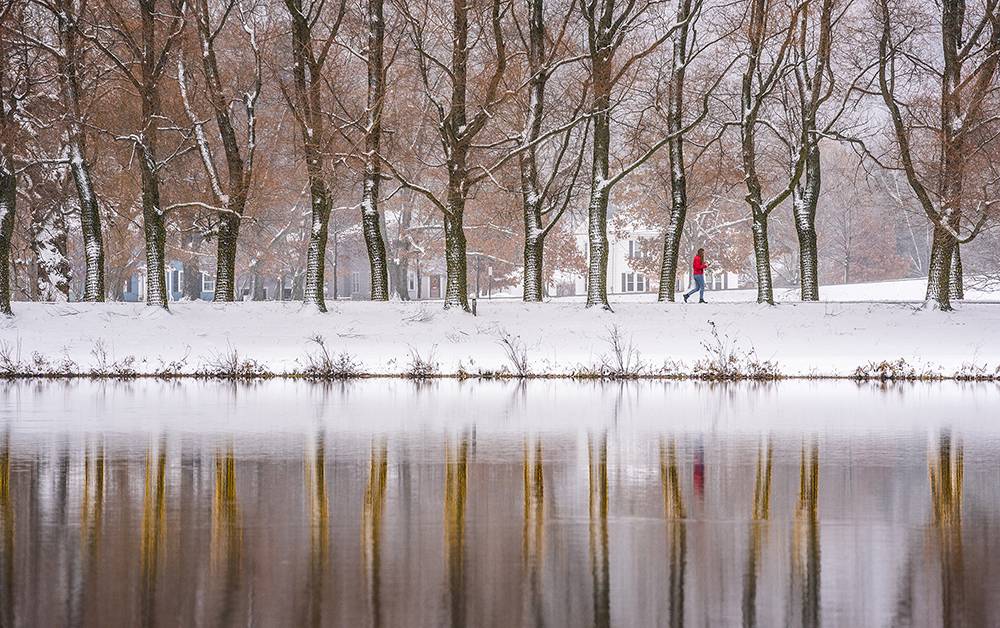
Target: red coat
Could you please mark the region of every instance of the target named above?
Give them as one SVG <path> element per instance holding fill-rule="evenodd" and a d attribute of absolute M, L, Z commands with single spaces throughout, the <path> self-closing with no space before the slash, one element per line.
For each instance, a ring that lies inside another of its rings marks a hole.
<path fill-rule="evenodd" d="M 693 262 L 693 275 L 704 275 L 704 270 L 708 267 L 702 260 L 701 256 L 695 255 Z"/>

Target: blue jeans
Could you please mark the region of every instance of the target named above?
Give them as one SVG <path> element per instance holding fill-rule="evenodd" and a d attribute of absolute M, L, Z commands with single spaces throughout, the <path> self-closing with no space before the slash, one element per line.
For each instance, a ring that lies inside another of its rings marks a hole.
<path fill-rule="evenodd" d="M 696 292 L 699 292 L 699 300 L 703 301 L 704 299 L 705 284 L 703 275 L 693 275 L 695 285 L 691 290 L 684 294 L 685 299 L 689 297 Z"/>

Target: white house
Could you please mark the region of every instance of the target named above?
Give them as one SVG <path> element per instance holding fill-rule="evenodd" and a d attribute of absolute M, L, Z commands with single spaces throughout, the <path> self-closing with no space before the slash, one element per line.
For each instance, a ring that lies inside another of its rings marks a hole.
<path fill-rule="evenodd" d="M 640 225 L 630 225 L 624 228 L 620 226 L 609 230 L 609 249 L 607 273 L 608 294 L 655 293 L 659 290 L 659 272 L 650 273 L 651 267 L 658 269 L 659 259 L 662 254 L 662 234 L 660 230 Z M 711 290 L 735 289 L 740 287 L 738 274 L 726 270 L 716 269 L 706 272 L 706 289 Z M 691 281 L 691 259 L 680 259 L 676 290 L 686 291 Z M 590 257 L 585 223 L 576 231 L 578 246 Z M 579 278 L 574 285 L 577 294 L 586 294 L 586 278 Z M 656 259 L 651 265 L 649 257 Z"/>

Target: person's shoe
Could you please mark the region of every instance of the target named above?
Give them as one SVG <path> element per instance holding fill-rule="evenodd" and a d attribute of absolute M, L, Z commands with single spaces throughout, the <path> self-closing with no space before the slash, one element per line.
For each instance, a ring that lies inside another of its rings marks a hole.
<path fill-rule="evenodd" d="M 687 303 L 689 298 L 687 294 L 683 295 L 683 297 L 684 303 Z"/>
<path fill-rule="evenodd" d="M 699 303 L 707 303 L 707 301 L 703 299 L 699 300 Z"/>

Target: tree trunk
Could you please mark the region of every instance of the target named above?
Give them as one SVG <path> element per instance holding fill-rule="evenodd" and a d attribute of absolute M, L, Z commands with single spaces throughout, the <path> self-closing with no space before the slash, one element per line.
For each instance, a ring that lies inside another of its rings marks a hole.
<path fill-rule="evenodd" d="M 412 211 L 405 207 L 400 210 L 400 214 L 394 246 L 393 260 L 390 265 L 394 282 L 393 289 L 400 300 L 405 301 L 410 301 L 408 284 L 409 254 L 411 247 L 409 236 L 409 230 L 412 219 Z M 411 203 L 413 197 L 411 192 Z"/>
<path fill-rule="evenodd" d="M 381 229 L 381 221 L 378 205 L 379 201 L 381 164 L 380 160 L 381 120 L 385 93 L 383 48 L 384 36 L 383 0 L 369 0 L 367 17 L 368 23 L 368 93 L 367 122 L 365 140 L 365 168 L 361 206 L 363 231 L 370 265 L 371 287 L 371 300 L 384 301 L 389 299 L 388 274 L 385 245 Z"/>
<path fill-rule="evenodd" d="M 544 247 L 544 238 L 537 233 L 528 232 L 529 228 L 526 224 L 526 233 L 523 253 L 524 261 L 524 277 L 523 300 L 527 302 L 541 302 L 544 297 L 543 263 Z"/>
<path fill-rule="evenodd" d="M 527 3 L 530 10 L 528 36 L 528 63 L 530 75 L 528 102 L 522 142 L 529 146 L 518 156 L 521 184 L 523 217 L 525 234 L 523 253 L 524 268 L 523 297 L 524 302 L 540 302 L 543 298 L 543 272 L 544 234 L 542 218 L 542 188 L 539 181 L 537 140 L 540 136 L 545 104 L 545 93 L 548 74 L 545 64 L 545 45 L 544 0 L 531 0 Z"/>
<path fill-rule="evenodd" d="M 957 242 L 954 247 L 950 268 L 950 295 L 952 299 L 959 300 L 964 300 L 964 282 L 963 269 L 961 257 L 961 246 Z"/>
<path fill-rule="evenodd" d="M 671 138 L 668 144 L 670 171 L 671 209 L 669 221 L 665 233 L 658 291 L 658 301 L 674 301 L 675 295 L 679 248 L 683 232 L 687 206 L 686 173 L 684 156 L 683 131 L 684 100 L 683 96 L 685 73 L 688 61 L 687 48 L 691 0 L 678 0 L 677 23 L 685 25 L 678 28 L 673 35 L 670 74 L 668 85 L 668 102 L 667 131 Z"/>
<path fill-rule="evenodd" d="M 588 208 L 589 263 L 586 308 L 598 305 L 607 310 L 611 310 L 607 297 L 607 270 L 608 258 L 607 215 L 609 195 L 610 108 L 610 68 L 606 62 L 596 63 L 593 70 L 594 88 L 594 100 L 592 106 L 594 133 L 592 151 L 591 193 Z"/>
<path fill-rule="evenodd" d="M 90 302 L 103 302 L 105 298 L 104 250 L 99 206 L 94 189 L 90 166 L 86 160 L 86 136 L 83 128 L 82 111 L 79 100 L 79 78 L 78 65 L 81 54 L 78 48 L 78 22 L 79 16 L 75 15 L 75 6 L 69 2 L 61 2 L 56 13 L 59 26 L 59 37 L 63 54 L 57 56 L 60 84 L 66 111 L 69 163 L 76 187 L 80 209 L 85 267 L 85 275 L 83 300 Z"/>
<path fill-rule="evenodd" d="M 201 299 L 202 285 L 202 274 L 197 255 L 191 255 L 184 263 L 183 272 L 182 293 L 185 298 L 192 301 Z"/>
<path fill-rule="evenodd" d="M 446 279 L 444 308 L 449 309 L 455 307 L 459 307 L 465 311 L 470 311 L 468 300 L 467 269 L 467 244 L 463 226 L 464 198 L 457 198 L 453 198 L 449 205 L 448 211 L 444 215 L 445 237 Z"/>
<path fill-rule="evenodd" d="M 165 276 L 165 241 L 166 237 L 165 218 L 161 208 L 159 188 L 159 178 L 152 160 L 153 149 L 152 142 L 153 133 L 151 126 L 157 123 L 151 118 L 147 118 L 150 125 L 146 130 L 148 144 L 140 148 L 148 155 L 141 162 L 141 173 L 143 221 L 146 255 L 146 303 L 168 309 L 168 299 Z"/>
<path fill-rule="evenodd" d="M 815 172 L 812 167 L 812 156 L 805 176 L 804 185 L 797 189 L 793 197 L 793 213 L 799 244 L 800 287 L 800 297 L 802 301 L 819 301 L 818 260 L 818 244 L 815 224 L 816 210 L 820 185 L 819 157 L 817 148 Z"/>
<path fill-rule="evenodd" d="M 928 280 L 926 296 L 927 302 L 935 304 L 937 308 L 943 311 L 948 311 L 952 309 L 950 301 L 951 296 L 950 281 L 953 254 L 956 246 L 953 236 L 943 227 L 935 225 L 928 268 Z"/>
<path fill-rule="evenodd" d="M 12 315 L 11 300 L 10 265 L 11 242 L 14 228 L 16 204 L 16 176 L 14 170 L 12 152 L 5 142 L 0 148 L 0 315 Z M 3 128 L 0 132 L 7 133 L 9 129 Z"/>
<path fill-rule="evenodd" d="M 320 312 L 326 312 L 324 288 L 325 284 L 325 256 L 328 237 L 328 226 L 330 211 L 328 195 L 324 183 L 319 181 L 315 181 L 311 184 L 312 196 L 312 206 L 310 236 L 308 249 L 305 284 L 303 297 L 306 304 L 315 306 Z"/>
<path fill-rule="evenodd" d="M 80 207 L 85 266 L 85 275 L 83 300 L 90 302 L 105 302 L 104 248 L 99 207 L 94 189 L 89 167 L 84 158 L 82 146 L 71 139 L 70 150 L 70 166 L 77 190 Z"/>
<path fill-rule="evenodd" d="M 754 253 L 757 278 L 757 302 L 773 304 L 773 290 L 769 251 L 768 232 L 768 215 L 761 212 L 754 212 L 752 228 Z"/>
<path fill-rule="evenodd" d="M 242 207 L 238 213 L 226 212 L 219 212 L 218 223 L 215 287 L 213 301 L 230 302 L 235 301 L 236 279 L 235 271 L 237 246 L 241 221 Z"/>

